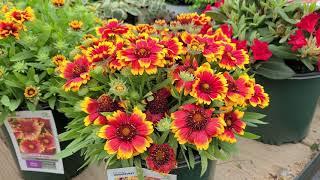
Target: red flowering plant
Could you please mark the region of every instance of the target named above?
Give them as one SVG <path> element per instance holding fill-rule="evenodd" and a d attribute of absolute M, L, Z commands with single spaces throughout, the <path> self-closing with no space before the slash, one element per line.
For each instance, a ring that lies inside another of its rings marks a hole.
<path fill-rule="evenodd" d="M 253 55 L 250 60 L 252 69 L 256 73 L 272 79 L 285 79 L 301 73 L 313 72 L 318 63 L 319 55 L 318 45 L 319 37 L 317 42 L 318 25 L 319 15 L 315 13 L 308 14 L 317 8 L 315 3 L 311 3 L 296 1 L 280 0 L 265 0 L 259 1 L 249 0 L 244 3 L 241 1 L 225 0 L 219 8 L 211 7 L 206 12 L 215 20 L 216 24 L 224 26 L 224 31 L 234 35 L 239 40 L 233 40 L 238 46 L 247 49 Z"/>
<path fill-rule="evenodd" d="M 153 24 L 128 25 L 114 19 L 110 19 L 102 26 L 97 28 L 97 36 L 91 36 L 90 43 L 77 47 L 79 53 L 70 60 L 57 68 L 64 80 L 60 94 L 65 100 L 65 107 L 60 109 L 68 116 L 73 119 L 67 127 L 67 132 L 60 135 L 60 140 L 74 140 L 71 144 L 60 153 L 60 157 L 66 157 L 81 149 L 88 163 L 96 161 L 105 161 L 108 168 L 134 166 L 141 167 L 143 166 L 162 173 L 168 173 L 177 167 L 177 162 L 185 160 L 190 168 L 194 168 L 196 162 L 195 157 L 201 157 L 202 167 L 202 175 L 206 170 L 208 160 L 224 159 L 236 150 L 236 142 L 239 137 L 258 138 L 258 136 L 245 131 L 246 126 L 255 126 L 262 123 L 263 115 L 247 111 L 247 107 L 258 107 L 263 108 L 269 105 L 269 97 L 261 85 L 255 83 L 255 79 L 247 74 L 249 61 L 249 56 L 247 50 L 239 45 L 222 28 L 212 29 L 212 19 L 203 14 L 191 13 L 178 15 L 175 21 L 167 22 L 163 20 L 158 20 Z"/>

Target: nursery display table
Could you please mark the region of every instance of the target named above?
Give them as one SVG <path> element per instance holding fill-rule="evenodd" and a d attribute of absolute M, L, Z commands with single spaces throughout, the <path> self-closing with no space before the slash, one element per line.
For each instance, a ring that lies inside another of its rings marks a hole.
<path fill-rule="evenodd" d="M 316 169 L 319 169 L 320 165 L 320 157 L 317 150 L 317 146 L 320 142 L 320 131 L 318 127 L 320 127 L 320 105 L 318 105 L 311 127 L 309 134 L 302 142 L 295 144 L 286 144 L 279 146 L 265 144 L 252 140 L 240 139 L 239 153 L 233 156 L 233 158 L 227 161 L 221 162 L 223 161 L 217 162 L 215 180 L 233 180 L 274 179 L 278 178 L 289 179 L 294 179 L 295 177 L 298 179 L 310 179 L 307 176 L 314 174 Z M 2 155 L 0 158 L 1 162 L 0 167 L 0 179 L 20 180 L 19 172 L 9 151 L 3 141 L 0 141 L 0 152 Z M 103 165 L 97 166 L 91 166 L 72 180 L 84 180 L 88 179 L 105 180 L 104 167 Z"/>

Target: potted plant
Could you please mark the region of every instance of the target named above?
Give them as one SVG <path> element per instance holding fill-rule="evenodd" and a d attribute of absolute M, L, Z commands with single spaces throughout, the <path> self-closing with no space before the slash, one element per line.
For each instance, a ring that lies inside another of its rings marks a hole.
<path fill-rule="evenodd" d="M 234 1 L 226 0 L 222 6 L 218 9 L 214 8 L 208 13 L 216 20 L 217 24 L 229 23 L 231 26 L 223 25 L 232 33 L 241 40 L 244 46 L 249 46 L 253 55 L 251 61 L 251 65 L 254 73 L 258 74 L 257 81 L 264 84 L 266 89 L 272 98 L 271 105 L 267 108 L 261 111 L 268 116 L 267 124 L 251 130 L 262 136 L 261 140 L 266 143 L 273 144 L 278 144 L 301 141 L 307 135 L 319 94 L 320 86 L 317 85 L 320 80 L 318 64 L 319 50 L 317 39 L 318 19 L 319 15 L 316 13 L 311 13 L 317 8 L 315 3 L 309 4 L 298 2 L 288 2 L 287 0 L 255 1 Z M 308 92 L 308 96 L 301 96 L 300 92 Z"/>
<path fill-rule="evenodd" d="M 60 100 L 56 95 L 59 82 L 55 75 L 54 69 L 55 65 L 68 56 L 71 50 L 73 50 L 75 45 L 82 41 L 82 37 L 88 32 L 94 31 L 93 24 L 96 24 L 94 13 L 88 11 L 84 6 L 76 4 L 71 7 L 62 1 L 44 1 L 32 0 L 14 4 L 10 3 L 1 4 L 0 23 L 0 90 L 0 98 L 1 124 L 6 120 L 8 116 L 14 115 L 16 111 L 27 110 L 31 111 L 51 109 L 56 120 L 57 131 L 60 133 L 64 132 L 64 127 L 69 120 L 56 110 Z M 64 160 L 64 168 L 65 174 L 61 175 L 57 174 L 23 171 L 22 175 L 24 179 L 68 179 L 74 176 L 78 173 L 78 169 L 83 163 L 83 159 L 77 154 Z M 45 128 L 40 131 L 45 131 L 52 135 L 50 128 Z M 67 146 L 69 142 L 61 143 L 62 148 Z M 81 18 L 77 15 L 81 12 Z"/>
<path fill-rule="evenodd" d="M 236 150 L 236 142 L 238 137 L 259 138 L 253 134 L 245 131 L 245 127 L 263 123 L 260 119 L 265 116 L 258 113 L 248 112 L 247 108 L 254 104 L 263 107 L 268 106 L 269 98 L 262 86 L 255 83 L 254 77 L 247 75 L 249 60 L 249 56 L 246 50 L 231 42 L 231 35 L 223 32 L 221 28 L 213 30 L 211 26 L 211 18 L 201 14 L 191 13 L 177 16 L 175 21 L 169 22 L 158 20 L 152 25 L 128 25 L 112 19 L 102 26 L 97 28 L 98 36 L 92 38 L 91 43 L 82 48 L 82 52 L 66 63 L 57 67 L 65 81 L 64 90 L 59 93 L 65 100 L 65 106 L 61 109 L 68 117 L 74 119 L 67 125 L 67 131 L 60 135 L 61 140 L 74 140 L 71 144 L 60 153 L 59 157 L 66 157 L 81 149 L 88 163 L 103 162 L 108 169 L 133 166 L 140 167 L 146 167 L 157 172 L 178 174 L 178 179 L 208 179 L 210 166 L 214 166 L 216 159 L 225 159 Z"/>

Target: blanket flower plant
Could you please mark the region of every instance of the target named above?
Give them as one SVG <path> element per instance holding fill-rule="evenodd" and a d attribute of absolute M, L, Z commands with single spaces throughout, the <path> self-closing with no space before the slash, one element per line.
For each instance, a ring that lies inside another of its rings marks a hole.
<path fill-rule="evenodd" d="M 178 15 L 174 21 L 168 22 L 159 19 L 152 25 L 145 24 L 129 25 L 115 19 L 108 20 L 101 26 L 97 28 L 96 35 L 90 35 L 86 42 L 76 47 L 75 52 L 65 63 L 57 63 L 57 71 L 65 81 L 61 86 L 60 96 L 64 99 L 65 106 L 61 109 L 67 116 L 73 119 L 67 127 L 67 132 L 60 135 L 61 140 L 74 140 L 59 156 L 66 157 L 81 149 L 88 163 L 99 161 L 105 161 L 108 167 L 145 166 L 153 170 L 163 173 L 168 173 L 176 167 L 178 161 L 187 161 L 190 168 L 195 167 L 195 156 L 200 156 L 202 163 L 202 175 L 206 170 L 208 160 L 223 159 L 236 150 L 236 143 L 239 137 L 254 138 L 259 137 L 246 131 L 244 127 L 262 123 L 260 119 L 264 117 L 260 114 L 246 111 L 248 107 L 258 107 L 263 108 L 269 105 L 269 97 L 261 85 L 255 83 L 254 77 L 247 74 L 249 61 L 249 55 L 246 49 L 241 46 L 237 46 L 230 33 L 226 33 L 222 28 L 212 29 L 212 19 L 204 14 L 190 13 Z"/>

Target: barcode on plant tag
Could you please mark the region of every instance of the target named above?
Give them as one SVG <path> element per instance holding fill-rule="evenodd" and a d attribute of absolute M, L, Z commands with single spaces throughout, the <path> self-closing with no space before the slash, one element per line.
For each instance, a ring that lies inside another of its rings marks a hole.
<path fill-rule="evenodd" d="M 56 162 L 54 161 L 42 161 L 42 168 L 47 169 L 51 169 L 56 170 L 57 166 L 56 168 Z"/>

